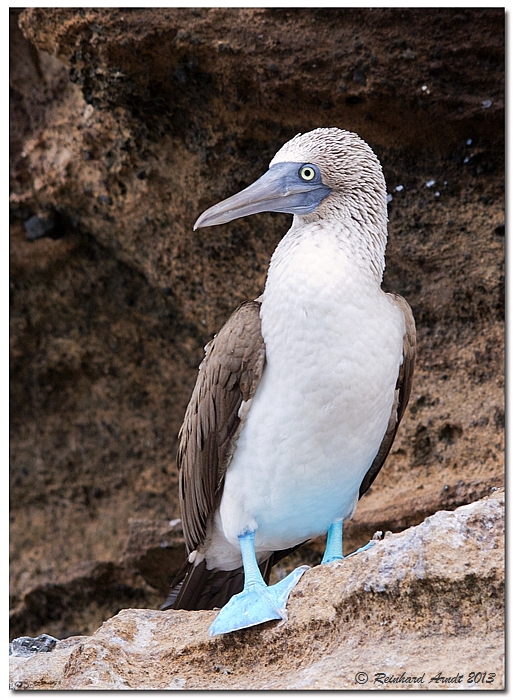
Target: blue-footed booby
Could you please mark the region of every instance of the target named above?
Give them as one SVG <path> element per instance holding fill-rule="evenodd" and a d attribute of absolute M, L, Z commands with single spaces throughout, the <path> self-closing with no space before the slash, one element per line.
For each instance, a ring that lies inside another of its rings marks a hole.
<path fill-rule="evenodd" d="M 343 558 L 342 523 L 353 515 L 359 498 L 369 489 L 387 457 L 410 395 L 415 355 L 415 325 L 411 310 L 404 298 L 381 289 L 387 239 L 387 193 L 381 165 L 371 148 L 356 134 L 336 128 L 321 128 L 293 137 L 273 157 L 268 171 L 252 185 L 201 214 L 193 229 L 221 224 L 258 212 L 284 212 L 293 214 L 293 223 L 272 256 L 262 297 L 241 304 L 207 347 L 179 437 L 178 461 L 181 514 L 188 556 L 162 609 L 221 609 L 210 629 L 211 636 L 286 617 L 286 598 L 307 567 L 299 567 L 274 586 L 266 585 L 272 565 L 306 540 L 327 533 L 327 544 L 322 564 Z"/>

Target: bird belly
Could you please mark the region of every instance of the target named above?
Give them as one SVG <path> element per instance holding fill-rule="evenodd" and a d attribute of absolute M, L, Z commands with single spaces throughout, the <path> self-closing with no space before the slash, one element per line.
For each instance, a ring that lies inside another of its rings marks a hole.
<path fill-rule="evenodd" d="M 313 403 L 303 409 L 286 411 L 284 403 L 276 394 L 268 391 L 265 378 L 264 390 L 254 400 L 251 413 L 240 435 L 237 449 L 227 473 L 220 512 L 225 537 L 233 544 L 244 530 L 256 530 L 255 549 L 272 550 L 283 549 L 326 532 L 332 521 L 351 517 L 356 505 L 361 481 L 376 455 L 387 424 L 393 398 L 393 390 L 381 413 L 382 419 L 359 425 L 359 436 L 345 424 L 344 415 L 345 408 L 330 399 L 318 416 L 317 404 L 325 402 L 320 386 L 312 395 Z"/>

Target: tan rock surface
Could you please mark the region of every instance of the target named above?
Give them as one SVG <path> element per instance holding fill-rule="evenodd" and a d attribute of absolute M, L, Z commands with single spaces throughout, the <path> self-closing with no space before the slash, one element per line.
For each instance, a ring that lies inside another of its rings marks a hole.
<path fill-rule="evenodd" d="M 375 149 L 383 164 L 391 199 L 385 290 L 402 293 L 412 305 L 418 326 L 419 350 L 412 397 L 389 460 L 344 533 L 347 551 L 367 541 L 376 530 L 402 531 L 433 513 L 475 501 L 503 484 L 504 414 L 504 9 L 483 9 L 126 9 L 34 8 L 11 12 L 11 247 L 11 636 L 50 634 L 60 638 L 93 633 L 100 623 L 125 607 L 157 607 L 180 559 L 181 549 L 160 534 L 177 516 L 176 438 L 206 342 L 241 301 L 261 293 L 271 252 L 289 225 L 289 216 L 265 214 L 193 234 L 192 223 L 203 209 L 247 184 L 265 170 L 276 149 L 297 132 L 325 125 L 355 130 Z M 316 541 L 297 555 L 303 563 L 317 563 L 322 545 Z M 33 219 L 50 234 L 29 241 L 26 228 Z"/>
<path fill-rule="evenodd" d="M 216 612 L 124 610 L 103 624 L 92 636 L 60 641 L 53 652 L 11 658 L 11 688 L 30 689 L 328 689 L 385 688 L 385 677 L 421 679 L 416 682 L 390 682 L 395 688 L 453 688 L 500 689 L 504 683 L 504 493 L 498 490 L 489 497 L 450 512 L 442 510 L 401 534 L 389 534 L 371 549 L 345 561 L 308 570 L 294 590 L 288 602 L 288 619 L 285 624 L 267 623 L 259 627 L 209 639 L 206 631 Z"/>

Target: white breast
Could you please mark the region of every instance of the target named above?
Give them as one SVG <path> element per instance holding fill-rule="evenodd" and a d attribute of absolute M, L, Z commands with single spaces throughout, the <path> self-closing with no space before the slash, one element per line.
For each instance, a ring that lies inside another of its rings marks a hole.
<path fill-rule="evenodd" d="M 309 235 L 296 236 L 293 229 L 282 241 L 273 257 L 262 302 L 262 331 L 266 346 L 265 370 L 239 438 L 237 447 L 227 473 L 220 510 L 216 518 L 218 534 L 237 548 L 237 536 L 247 529 L 256 529 L 256 550 L 262 552 L 283 549 L 325 532 L 334 520 L 351 516 L 357 503 L 360 484 L 376 455 L 389 420 L 402 353 L 405 318 L 343 242 L 314 225 Z M 209 566 L 218 565 L 214 548 Z"/>

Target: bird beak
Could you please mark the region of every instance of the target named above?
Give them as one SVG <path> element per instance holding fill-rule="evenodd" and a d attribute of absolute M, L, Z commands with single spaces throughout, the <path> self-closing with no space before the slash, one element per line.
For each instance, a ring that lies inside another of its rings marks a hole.
<path fill-rule="evenodd" d="M 315 210 L 323 199 L 331 192 L 331 188 L 321 182 L 320 178 L 313 182 L 304 182 L 299 177 L 298 172 L 302 163 L 276 163 L 261 177 L 247 188 L 206 210 L 195 222 L 193 230 L 200 228 L 227 223 L 235 219 L 262 212 L 278 212 L 296 214 L 307 214 Z"/>

